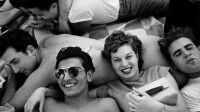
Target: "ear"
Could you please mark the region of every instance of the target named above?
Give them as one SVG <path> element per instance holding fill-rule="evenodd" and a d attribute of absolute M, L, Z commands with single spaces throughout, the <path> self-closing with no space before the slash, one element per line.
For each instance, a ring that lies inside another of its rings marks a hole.
<path fill-rule="evenodd" d="M 200 52 L 200 46 L 199 44 L 197 48 L 199 49 Z"/>
<path fill-rule="evenodd" d="M 92 80 L 93 71 L 91 70 L 90 69 L 87 73 L 87 78 L 88 82 L 91 82 Z"/>
<path fill-rule="evenodd" d="M 26 51 L 29 55 L 29 53 L 32 54 L 34 56 L 36 56 L 37 52 L 37 51 L 32 45 L 28 45 Z"/>
<path fill-rule="evenodd" d="M 55 2 L 51 4 L 51 9 L 53 9 L 55 11 L 59 10 L 58 9 L 58 3 L 55 3 Z"/>

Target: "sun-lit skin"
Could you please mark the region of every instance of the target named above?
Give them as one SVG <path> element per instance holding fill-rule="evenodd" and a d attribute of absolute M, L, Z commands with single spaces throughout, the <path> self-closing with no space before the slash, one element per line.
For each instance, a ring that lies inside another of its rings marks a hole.
<path fill-rule="evenodd" d="M 75 97 L 79 96 L 79 95 L 84 93 L 87 92 L 88 88 L 87 80 L 87 76 L 83 67 L 81 63 L 82 59 L 81 61 L 79 58 L 70 58 L 63 60 L 59 63 L 58 68 L 58 69 L 63 68 L 68 68 L 73 66 L 77 66 L 81 68 L 82 70 L 83 71 L 79 72 L 78 76 L 74 78 L 71 78 L 67 73 L 63 79 L 58 79 L 58 83 L 60 87 L 65 94 L 66 97 Z"/>
<path fill-rule="evenodd" d="M 181 38 L 180 38 L 176 40 L 172 43 L 171 44 L 168 49 L 171 57 L 173 61 L 176 66 L 177 67 L 182 71 L 186 73 L 195 73 L 200 72 L 200 53 L 199 49 L 195 46 L 193 42 L 187 38 L 183 37 Z"/>
<path fill-rule="evenodd" d="M 13 69 L 15 73 L 23 73 L 27 75 L 28 76 L 36 69 L 39 64 L 39 60 L 40 61 L 36 55 L 37 54 L 33 54 L 33 52 L 29 51 L 27 51 L 27 54 L 26 54 L 22 52 L 15 52 L 17 51 L 13 48 L 8 48 L 4 54 L 3 54 L 2 58 L 5 62 L 7 64 L 11 65 L 11 66 Z"/>
<path fill-rule="evenodd" d="M 53 3 L 48 11 L 46 10 L 41 10 L 37 8 L 32 8 L 27 10 L 29 10 L 29 14 L 33 16 L 39 20 L 53 21 L 54 20 L 58 17 L 58 9 L 57 4 Z"/>
<path fill-rule="evenodd" d="M 134 51 L 132 49 L 130 45 L 124 45 L 120 47 L 119 47 L 117 51 L 118 52 L 112 53 L 111 54 L 111 59 L 112 65 L 114 69 L 117 74 L 122 80 L 122 81 L 127 82 L 137 81 L 139 77 L 138 60 L 138 58 Z"/>

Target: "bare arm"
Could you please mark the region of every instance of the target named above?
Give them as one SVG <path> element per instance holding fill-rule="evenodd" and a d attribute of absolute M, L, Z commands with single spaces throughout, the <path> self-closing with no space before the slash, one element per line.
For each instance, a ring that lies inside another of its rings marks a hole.
<path fill-rule="evenodd" d="M 9 103 L 13 105 L 16 109 L 18 112 L 18 110 L 22 110 L 24 106 L 24 105 L 29 97 L 34 91 L 35 90 L 39 87 L 45 87 L 52 83 L 55 83 L 56 81 L 52 74 L 54 69 L 52 65 L 52 63 L 48 63 L 48 64 L 40 66 L 39 68 L 32 73 L 31 74 L 25 82 L 22 87 L 18 89 L 15 95 Z"/>
<path fill-rule="evenodd" d="M 68 18 L 69 12 L 71 6 L 71 2 L 74 0 L 58 0 L 59 12 L 59 21 L 58 19 L 59 23 L 59 28 L 58 28 L 60 33 L 66 33 L 70 34 L 71 32 L 68 22 Z"/>
<path fill-rule="evenodd" d="M 19 9 L 14 9 L 16 8 L 13 9 L 8 11 L 4 11 L 0 12 L 0 18 L 1 22 L 0 20 L 0 26 L 2 26 L 10 22 L 16 15 L 19 11 Z"/>
<path fill-rule="evenodd" d="M 6 0 L 3 5 L 4 6 L 0 7 L 0 11 L 7 11 L 13 9 L 13 7 L 10 2 L 10 0 Z"/>

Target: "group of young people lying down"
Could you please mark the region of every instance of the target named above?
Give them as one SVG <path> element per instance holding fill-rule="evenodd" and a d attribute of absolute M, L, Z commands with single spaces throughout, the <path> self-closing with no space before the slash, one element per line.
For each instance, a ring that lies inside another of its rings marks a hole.
<path fill-rule="evenodd" d="M 147 110 L 158 111 L 173 111 L 199 111 L 198 91 L 199 69 L 199 52 L 198 45 L 192 39 L 194 36 L 186 31 L 181 29 L 174 29 L 162 39 L 159 43 L 162 52 L 172 66 L 172 67 L 184 73 L 185 79 L 189 79 L 188 85 L 182 89 L 182 96 L 179 93 L 176 82 L 174 80 L 168 72 L 168 68 L 155 66 L 145 70 L 141 69 L 148 65 L 146 59 L 158 59 L 150 55 L 145 55 L 145 52 L 138 50 L 141 46 L 141 42 L 136 39 L 134 41 L 138 43 L 132 49 L 132 46 L 127 44 L 115 48 L 115 38 L 117 43 L 123 41 L 123 36 L 126 38 L 131 35 L 124 34 L 123 32 L 114 32 L 105 43 L 100 41 L 66 34 L 58 35 L 54 35 L 48 32 L 48 34 L 39 38 L 34 38 L 22 30 L 14 29 L 3 33 L 0 37 L 0 44 L 1 48 L 0 53 L 3 61 L 2 68 L 6 68 L 2 74 L 2 82 L 4 82 L 1 89 L 1 105 L 5 105 L 0 109 L 13 111 L 14 109 L 18 111 L 22 110 L 25 105 L 25 110 L 28 111 L 33 109 L 35 103 L 42 99 L 39 95 L 49 94 L 54 98 L 49 98 L 41 101 L 46 104 L 44 104 L 43 110 L 48 111 L 53 110 L 50 105 L 61 104 L 61 108 L 66 109 L 80 111 L 90 111 L 87 107 L 101 108 L 98 111 L 108 111 L 106 106 L 111 105 L 114 107 L 112 111 L 120 111 L 118 110 L 143 112 Z M 165 104 L 154 99 L 147 94 L 137 89 L 138 88 L 162 77 L 166 77 L 168 81 L 172 84 L 178 94 L 177 104 L 173 106 Z M 66 50 L 77 49 L 81 53 L 91 55 L 95 70 L 84 70 L 89 68 L 81 62 L 85 59 L 78 58 L 77 60 L 76 55 L 66 58 L 64 55 L 60 56 L 64 58 L 59 61 L 56 58 L 60 50 L 69 46 L 73 46 Z M 13 73 L 21 73 L 26 74 L 27 78 L 23 85 L 16 91 L 14 83 L 9 83 L 10 78 L 14 77 Z M 39 87 L 49 87 L 58 83 L 65 98 L 60 101 L 57 97 L 50 92 L 45 93 L 46 89 L 44 88 L 40 88 L 36 90 Z M 106 84 L 92 91 L 86 91 L 82 92 L 76 90 L 83 90 L 83 88 L 87 88 L 87 81 L 91 82 L 92 88 L 97 87 L 102 84 Z M 102 102 L 98 103 L 97 107 L 93 105 L 97 100 L 96 97 L 110 97 L 114 99 L 101 99 Z M 127 96 L 129 98 L 126 107 L 122 99 Z M 79 102 L 79 104 L 73 102 L 71 98 L 74 94 L 76 96 L 74 102 Z M 153 77 L 148 77 L 150 74 L 158 73 Z M 107 52 L 107 55 L 102 55 L 102 51 Z M 145 60 L 142 68 L 141 59 Z M 106 105 L 101 103 L 105 101 L 109 103 Z M 123 55 L 130 51 L 131 54 Z M 87 97 L 88 94 L 94 98 Z M 103 106 L 106 110 L 101 110 Z M 75 47 L 79 45 L 80 49 Z M 30 97 L 26 105 L 25 104 L 27 100 Z M 136 94 L 132 94 L 133 90 Z M 59 65 L 56 67 L 56 62 Z M 111 50 L 113 46 L 114 51 Z M 182 97 L 184 95 L 184 102 Z M 142 41 L 143 47 L 145 46 Z M 33 92 L 33 96 L 30 96 Z M 68 102 L 69 99 L 72 102 Z M 42 105 L 40 109 L 42 110 Z"/>
<path fill-rule="evenodd" d="M 96 108 L 92 102 L 96 100 L 96 97 L 110 97 L 116 100 L 108 99 L 103 99 L 102 102 L 106 101 L 110 105 L 114 105 L 116 110 L 131 111 L 136 111 L 141 112 L 149 110 L 156 111 L 187 111 L 184 101 L 178 90 L 177 84 L 173 77 L 169 73 L 168 68 L 157 66 L 152 67 L 146 70 L 142 70 L 142 63 L 143 65 L 142 57 L 143 53 L 142 42 L 135 36 L 126 34 L 120 31 L 116 31 L 106 39 L 105 44 L 101 41 L 64 34 L 62 35 L 56 35 L 50 34 L 46 35 L 44 39 L 40 41 L 38 46 L 36 39 L 23 30 L 13 29 L 3 33 L 0 37 L 0 44 L 1 48 L 0 52 L 2 59 L 6 64 L 10 65 L 15 73 L 23 73 L 28 76 L 24 84 L 16 92 L 8 103 L 15 107 L 16 111 L 20 111 L 25 106 L 26 110 L 30 110 L 34 107 L 34 103 L 42 97 L 37 98 L 47 90 L 39 87 L 50 87 L 50 85 L 58 84 L 64 94 L 64 98 L 61 100 L 57 100 L 56 95 L 51 95 L 51 92 L 47 92 L 47 97 L 49 95 L 54 97 L 44 100 L 44 110 L 48 111 L 59 108 L 80 111 L 89 111 L 87 106 Z M 177 104 L 174 106 L 164 104 L 154 99 L 147 94 L 137 89 L 138 88 L 162 77 L 166 77 L 169 82 L 173 85 L 178 94 Z M 94 68 L 91 70 L 84 66 L 92 66 L 87 63 L 84 63 L 78 54 L 81 52 L 83 52 L 90 55 L 93 62 Z M 130 93 L 131 99 L 127 101 L 129 102 L 128 108 L 125 108 L 123 99 L 130 91 L 134 91 L 140 95 Z M 87 88 L 87 81 L 99 88 L 97 88 L 91 91 L 80 91 L 83 90 L 88 90 L 85 88 L 91 89 L 89 84 Z M 32 93 L 33 94 L 32 98 L 33 102 L 25 104 Z M 53 105 L 57 105 L 61 105 L 56 108 L 49 108 Z M 191 61 L 188 66 L 193 65 L 195 60 Z M 39 93 L 33 93 L 38 88 L 40 88 Z M 65 53 L 65 50 L 70 50 L 70 53 Z M 80 102 L 76 105 L 71 102 Z M 98 103 L 100 107 L 105 105 Z M 80 48 L 73 47 L 78 45 Z M 107 84 L 99 87 L 98 86 L 103 84 Z M 191 69 L 189 66 L 187 72 Z M 72 48 L 65 48 L 70 46 Z M 171 52 L 171 45 L 169 50 Z M 79 49 L 79 50 L 72 50 L 74 49 Z"/>
<path fill-rule="evenodd" d="M 35 28 L 40 28 L 45 26 L 55 33 L 69 33 L 77 35 L 82 35 L 89 31 L 92 26 L 102 24 L 106 24 L 114 22 L 125 21 L 140 17 L 157 16 L 162 17 L 160 16 L 165 16 L 168 8 L 169 0 L 159 0 L 161 1 L 153 0 L 139 0 L 135 1 L 131 0 L 96 0 L 95 2 L 92 0 L 78 0 L 80 1 L 74 0 L 42 0 L 44 1 L 36 0 L 6 0 L 15 8 L 20 9 L 29 14 L 33 19 L 32 23 L 31 21 L 29 25 Z"/>

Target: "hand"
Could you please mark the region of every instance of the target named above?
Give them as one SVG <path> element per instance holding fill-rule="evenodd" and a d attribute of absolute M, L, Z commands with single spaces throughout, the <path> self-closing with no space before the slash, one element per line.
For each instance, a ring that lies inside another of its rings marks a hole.
<path fill-rule="evenodd" d="M 29 26 L 30 26 L 37 29 L 43 27 L 44 26 L 46 22 L 44 20 L 40 20 L 35 17 L 31 16 L 30 15 L 30 19 Z"/>
<path fill-rule="evenodd" d="M 0 106 L 0 112 L 15 112 L 15 110 L 13 106 L 8 103 L 7 102 L 4 106 Z"/>
<path fill-rule="evenodd" d="M 0 75 L 5 78 L 7 75 L 5 74 L 6 72 L 5 68 L 6 66 L 4 61 L 2 60 L 0 60 Z"/>
<path fill-rule="evenodd" d="M 4 61 L 0 60 L 0 88 L 4 87 L 3 86 L 4 81 L 5 83 L 5 77 L 7 77 L 7 73 L 5 69 L 6 65 L 5 65 Z"/>
<path fill-rule="evenodd" d="M 147 111 L 152 112 L 150 111 L 155 112 L 161 111 L 159 110 L 161 109 L 157 107 L 160 107 L 157 105 L 161 104 L 159 102 L 155 100 L 150 96 L 146 93 L 135 88 L 133 88 L 133 91 L 126 94 L 127 99 L 128 97 L 128 102 L 130 103 L 128 103 L 130 108 L 129 109 L 134 112 L 149 112 Z"/>
<path fill-rule="evenodd" d="M 42 87 L 41 87 L 37 89 L 36 89 L 29 98 L 26 103 L 24 107 L 25 112 L 32 112 L 35 106 L 39 103 L 39 111 L 42 112 L 43 112 L 43 108 L 45 97 L 46 88 Z"/>

